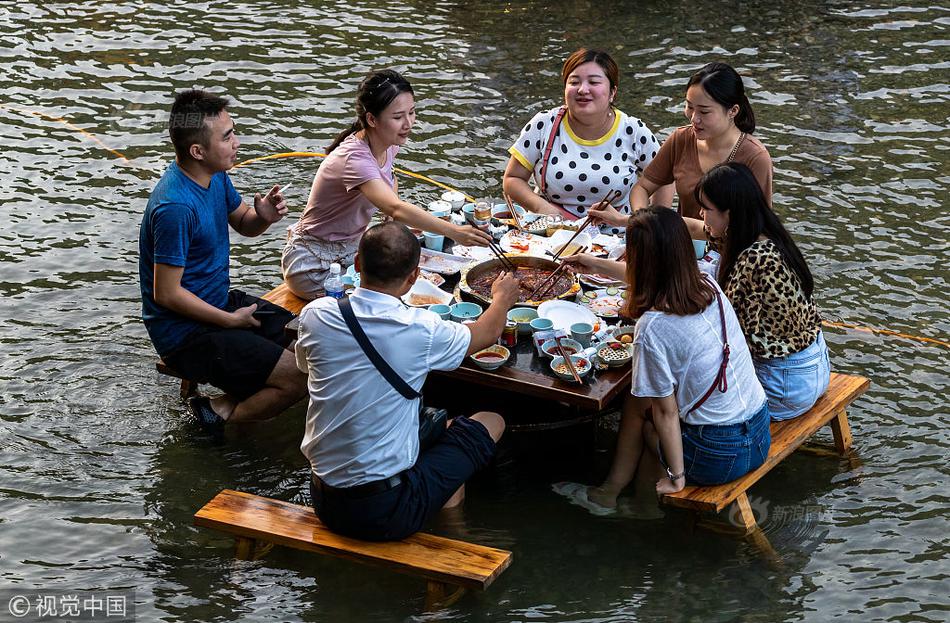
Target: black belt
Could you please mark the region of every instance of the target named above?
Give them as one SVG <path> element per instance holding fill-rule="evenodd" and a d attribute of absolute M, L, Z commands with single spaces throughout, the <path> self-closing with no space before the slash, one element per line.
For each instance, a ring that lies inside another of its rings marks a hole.
<path fill-rule="evenodd" d="M 404 483 L 404 473 L 400 473 L 388 478 L 349 487 L 334 487 L 327 484 L 314 475 L 312 479 L 314 484 L 322 493 L 327 494 L 338 495 L 343 497 L 358 498 L 367 497 L 388 491 L 397 487 Z"/>

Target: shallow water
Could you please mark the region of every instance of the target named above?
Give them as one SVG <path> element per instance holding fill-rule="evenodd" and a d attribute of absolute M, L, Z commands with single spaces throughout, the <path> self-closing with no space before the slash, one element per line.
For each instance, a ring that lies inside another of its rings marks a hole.
<path fill-rule="evenodd" d="M 196 85 L 228 91 L 246 158 L 291 150 L 321 151 L 349 119 L 355 83 L 369 67 L 392 66 L 406 72 L 416 89 L 420 118 L 399 164 L 477 195 L 499 192 L 506 149 L 533 112 L 558 103 L 560 61 L 583 43 L 608 48 L 622 64 L 620 107 L 663 135 L 678 125 L 683 85 L 690 71 L 713 59 L 726 59 L 747 76 L 762 138 L 775 160 L 775 204 L 810 260 L 825 318 L 948 340 L 948 245 L 950 9 L 939 3 L 752 2 L 704 5 L 676 0 L 646 7 L 589 2 L 391 3 L 368 1 L 300 7 L 285 1 L 250 3 L 68 2 L 0 5 L 0 323 L 0 588 L 136 588 L 139 620 L 200 621 L 469 620 L 473 621 L 854 620 L 939 621 L 948 618 L 948 350 L 907 340 L 827 330 L 836 370 L 869 376 L 874 386 L 849 412 L 858 457 L 853 462 L 795 454 L 752 491 L 782 565 L 765 564 L 748 544 L 705 532 L 689 533 L 685 515 L 636 505 L 622 518 L 593 518 L 549 492 L 550 482 L 596 479 L 608 459 L 609 434 L 598 433 L 593 452 L 588 429 L 510 435 L 495 472 L 473 484 L 463 516 L 443 518 L 437 531 L 513 550 L 516 562 L 486 593 L 467 596 L 450 609 L 422 617 L 418 580 L 283 549 L 258 562 L 232 562 L 229 538 L 190 526 L 192 512 L 225 486 L 306 504 L 305 461 L 298 451 L 304 413 L 302 404 L 269 425 L 244 428 L 219 446 L 197 433 L 178 400 L 176 383 L 153 372 L 155 357 L 139 318 L 136 233 L 149 190 L 172 154 L 163 132 L 172 91 Z M 232 282 L 252 292 L 276 285 L 282 225 L 257 240 L 233 238 Z M 295 205 L 302 208 L 317 159 L 286 159 L 256 164 L 232 172 L 242 193 L 292 181 Z M 125 162 L 63 124 L 9 107 L 66 118 L 129 158 Z M 424 204 L 441 191 L 402 177 L 403 195 Z"/>

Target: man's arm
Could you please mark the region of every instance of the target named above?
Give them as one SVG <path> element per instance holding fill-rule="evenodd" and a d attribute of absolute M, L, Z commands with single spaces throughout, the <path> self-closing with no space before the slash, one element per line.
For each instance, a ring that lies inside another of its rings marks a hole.
<path fill-rule="evenodd" d="M 257 308 L 256 304 L 229 312 L 214 307 L 181 286 L 181 279 L 185 268 L 155 262 L 153 288 L 156 303 L 180 315 L 200 322 L 228 328 L 258 327 L 260 323 L 252 315 Z"/>
<path fill-rule="evenodd" d="M 254 237 L 264 232 L 272 224 L 282 219 L 288 212 L 283 194 L 279 186 L 275 185 L 263 198 L 258 192 L 254 198 L 254 207 L 252 208 L 243 202 L 239 207 L 231 212 L 228 217 L 229 223 L 239 234 L 249 237 Z"/>
<path fill-rule="evenodd" d="M 507 321 L 507 311 L 517 302 L 519 293 L 519 283 L 512 273 L 502 273 L 492 285 L 492 302 L 488 309 L 480 316 L 476 322 L 468 325 L 471 333 L 471 339 L 466 357 L 495 343 L 500 336 Z"/>

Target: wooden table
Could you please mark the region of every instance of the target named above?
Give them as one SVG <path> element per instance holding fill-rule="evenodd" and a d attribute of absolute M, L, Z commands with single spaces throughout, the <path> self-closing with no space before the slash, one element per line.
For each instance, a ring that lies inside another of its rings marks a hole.
<path fill-rule="evenodd" d="M 457 370 L 443 372 L 431 371 L 426 386 L 439 385 L 446 380 L 499 390 L 545 400 L 559 401 L 586 411 L 601 411 L 620 393 L 629 389 L 632 369 L 629 363 L 625 366 L 592 372 L 580 386 L 575 382 L 561 380 L 554 375 L 549 366 L 551 359 L 538 357 L 529 336 L 520 336 L 518 346 L 512 349 L 512 358 L 497 370 L 488 371 L 478 368 L 468 357 Z"/>

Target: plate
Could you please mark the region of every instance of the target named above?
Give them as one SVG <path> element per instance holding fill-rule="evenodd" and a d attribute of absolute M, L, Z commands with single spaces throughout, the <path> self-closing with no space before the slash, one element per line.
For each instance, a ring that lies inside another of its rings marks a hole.
<path fill-rule="evenodd" d="M 407 293 L 402 296 L 402 299 L 407 305 L 415 307 L 426 307 L 433 304 L 448 304 L 454 299 L 451 294 L 440 289 L 425 279 L 418 279 Z"/>
<path fill-rule="evenodd" d="M 590 310 L 580 305 L 568 301 L 556 300 L 542 302 L 538 308 L 538 316 L 542 318 L 548 318 L 553 322 L 556 329 L 562 329 L 569 332 L 572 324 L 581 322 L 588 323 L 596 327 L 599 325 L 599 320 Z"/>
<path fill-rule="evenodd" d="M 585 274 L 579 273 L 578 278 L 583 285 L 593 288 L 601 288 L 626 287 L 626 282 L 619 280 L 615 280 L 607 276 L 596 274 Z"/>
<path fill-rule="evenodd" d="M 419 266 L 424 270 L 438 273 L 444 275 L 451 275 L 457 273 L 472 260 L 471 259 L 423 248 L 421 251 Z"/>
<path fill-rule="evenodd" d="M 576 232 L 568 230 L 558 230 L 546 239 L 547 247 L 552 254 L 556 254 L 571 238 L 575 236 Z M 592 244 L 590 236 L 587 233 L 583 232 L 576 236 L 562 256 L 566 256 L 574 254 L 582 248 L 586 248 L 589 253 Z"/>
<path fill-rule="evenodd" d="M 488 247 L 486 247 L 455 245 L 452 249 L 453 255 L 467 259 L 481 262 L 495 257 Z"/>
<path fill-rule="evenodd" d="M 539 236 L 523 232 L 512 230 L 503 235 L 499 242 L 500 247 L 507 253 L 544 257 L 548 256 L 548 248 L 545 239 Z"/>
<path fill-rule="evenodd" d="M 626 300 L 627 292 L 628 291 L 615 287 L 605 289 L 595 290 L 578 295 L 577 302 L 602 318 L 615 318 L 619 316 L 619 312 Z"/>

